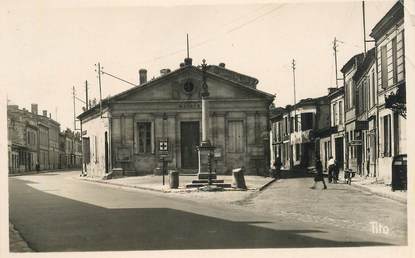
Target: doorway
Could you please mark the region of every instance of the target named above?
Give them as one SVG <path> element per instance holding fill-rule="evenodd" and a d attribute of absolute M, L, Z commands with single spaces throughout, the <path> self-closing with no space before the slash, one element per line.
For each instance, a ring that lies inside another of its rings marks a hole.
<path fill-rule="evenodd" d="M 198 169 L 198 153 L 196 147 L 200 144 L 199 121 L 192 121 L 190 122 L 181 122 L 181 168 L 186 169 Z"/>
<path fill-rule="evenodd" d="M 343 137 L 337 137 L 339 138 L 335 138 L 335 158 L 338 163 L 338 165 L 339 169 L 343 170 L 344 168 L 344 150 L 343 141 Z"/>
<path fill-rule="evenodd" d="M 109 155 L 108 146 L 109 148 L 108 143 L 108 134 L 109 133 L 105 132 L 105 172 L 106 174 L 109 173 Z"/>

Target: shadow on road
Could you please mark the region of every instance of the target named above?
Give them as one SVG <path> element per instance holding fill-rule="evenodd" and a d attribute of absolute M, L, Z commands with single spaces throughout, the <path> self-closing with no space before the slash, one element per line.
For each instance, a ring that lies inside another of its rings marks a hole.
<path fill-rule="evenodd" d="M 215 249 L 266 248 L 329 247 L 346 247 L 388 245 L 380 242 L 340 242 L 302 235 L 306 233 L 326 233 L 322 231 L 310 230 L 306 228 L 302 230 L 277 230 L 251 225 L 263 221 L 238 222 L 206 216 L 168 208 L 143 208 L 121 209 L 108 209 L 43 192 L 28 186 L 33 182 L 17 179 L 11 179 L 9 187 L 14 189 L 10 193 L 10 219 L 26 240 L 31 248 L 40 252 L 69 251 L 96 251 L 151 250 Z M 137 193 L 137 203 L 141 195 Z"/>

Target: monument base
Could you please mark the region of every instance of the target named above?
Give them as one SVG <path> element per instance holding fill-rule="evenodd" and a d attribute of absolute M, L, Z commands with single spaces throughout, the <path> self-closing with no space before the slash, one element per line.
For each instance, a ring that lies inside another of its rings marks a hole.
<path fill-rule="evenodd" d="M 202 141 L 200 145 L 199 147 L 198 145 L 198 159 L 199 163 L 198 178 L 201 179 L 216 179 L 216 174 L 212 170 L 210 174 L 209 172 L 209 160 L 210 156 L 212 160 L 213 155 L 213 152 L 215 148 L 213 145 L 211 145 L 210 141 L 206 140 L 208 141 Z M 211 166 L 213 165 L 212 163 Z"/>

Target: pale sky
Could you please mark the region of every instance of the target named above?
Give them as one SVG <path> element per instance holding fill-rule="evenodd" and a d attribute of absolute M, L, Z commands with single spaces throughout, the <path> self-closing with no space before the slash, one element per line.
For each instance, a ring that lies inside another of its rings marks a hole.
<path fill-rule="evenodd" d="M 216 5 L 202 5 L 198 2 L 191 5 L 169 6 L 145 6 L 129 5 L 127 1 L 118 2 L 106 0 L 107 6 L 102 6 L 96 1 L 88 1 L 88 5 L 79 1 L 62 2 L 42 1 L 37 5 L 28 6 L 21 1 L 8 1 L 2 7 L 0 30 L 0 47 L 2 51 L 0 73 L 0 89 L 5 90 L 12 103 L 30 109 L 30 103 L 39 103 L 39 113 L 46 108 L 61 124 L 61 129 L 73 128 L 72 86 L 76 87 L 78 98 L 85 99 L 84 82 L 88 80 L 90 87 L 89 98 L 99 97 L 98 84 L 93 64 L 100 62 L 106 71 L 134 83 L 138 83 L 138 69 L 147 68 L 149 77 L 158 76 L 161 68 L 177 69 L 186 55 L 186 32 L 190 38 L 190 55 L 195 65 L 199 65 L 204 57 L 208 64 L 226 63 L 227 68 L 259 79 L 258 89 L 276 95 L 275 105 L 282 106 L 293 103 L 293 82 L 291 66 L 292 59 L 296 58 L 296 75 L 297 101 L 303 98 L 320 96 L 327 93 L 327 88 L 335 86 L 333 46 L 332 42 L 335 36 L 344 43 L 339 43 L 338 62 L 339 70 L 348 59 L 363 50 L 363 38 L 361 1 L 333 2 L 301 2 L 297 3 L 283 2 Z M 396 1 L 366 1 L 366 21 L 367 39 L 372 28 Z M 103 75 L 103 97 L 121 92 L 132 86 Z M 76 101 L 77 116 L 81 111 L 82 102 Z"/>

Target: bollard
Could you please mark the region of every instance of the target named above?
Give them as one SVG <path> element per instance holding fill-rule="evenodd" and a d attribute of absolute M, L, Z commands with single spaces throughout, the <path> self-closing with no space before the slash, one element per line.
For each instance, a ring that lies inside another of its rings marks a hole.
<path fill-rule="evenodd" d="M 238 169 L 233 169 L 232 172 L 233 178 L 232 187 L 237 188 L 243 189 L 247 189 L 244 177 L 244 168 L 236 168 Z"/>
<path fill-rule="evenodd" d="M 169 173 L 169 185 L 171 189 L 177 189 L 179 186 L 179 175 L 178 171 L 172 170 L 170 170 Z"/>

